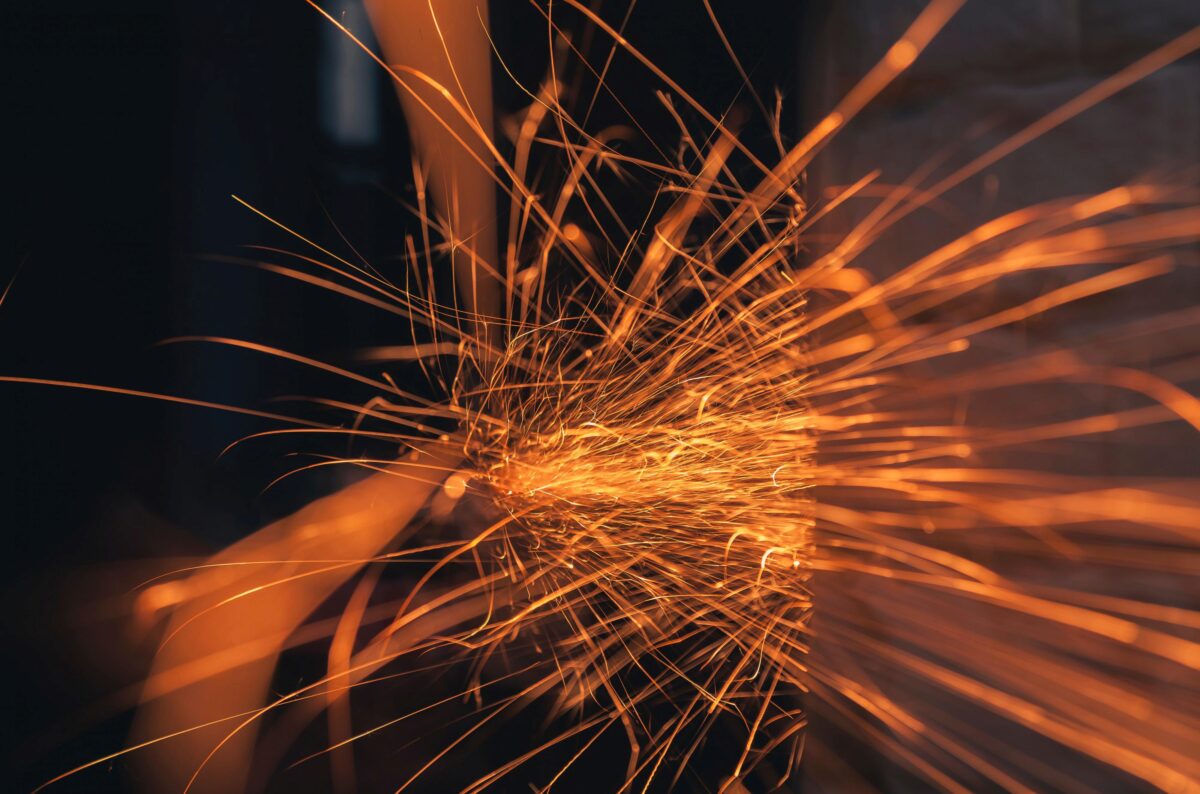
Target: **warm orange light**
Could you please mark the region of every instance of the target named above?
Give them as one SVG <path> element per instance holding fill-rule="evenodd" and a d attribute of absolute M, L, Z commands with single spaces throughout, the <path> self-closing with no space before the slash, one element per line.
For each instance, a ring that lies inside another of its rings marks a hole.
<path fill-rule="evenodd" d="M 376 373 L 363 374 L 252 343 L 219 339 L 371 385 L 381 396 L 364 407 L 328 400 L 348 421 L 287 432 L 371 433 L 410 451 L 402 462 L 354 456 L 315 464 L 366 467 L 372 476 L 227 549 L 203 568 L 144 590 L 138 604 L 148 614 L 174 610 L 145 689 L 136 737 L 155 781 L 217 792 L 242 786 L 266 715 L 328 711 L 336 786 L 353 788 L 353 742 L 388 726 L 357 727 L 348 715 L 353 689 L 434 651 L 460 653 L 479 716 L 439 753 L 404 766 L 403 790 L 513 703 L 543 702 L 557 733 L 531 742 L 530 754 L 479 771 L 471 792 L 498 785 L 537 753 L 563 751 L 563 770 L 576 763 L 575 744 L 611 731 L 627 739 L 618 765 L 632 787 L 671 779 L 720 717 L 739 735 L 722 791 L 739 792 L 781 751 L 791 759 L 774 776 L 791 774 L 805 734 L 803 694 L 932 786 L 962 790 L 966 779 L 1018 790 L 1054 771 L 1021 767 L 1023 749 L 996 745 L 919 693 L 930 686 L 972 709 L 1164 790 L 1200 789 L 1194 704 L 1156 700 L 1141 681 L 1200 672 L 1197 612 L 1024 574 L 1028 559 L 1178 570 L 1172 550 L 1195 558 L 1200 512 L 1190 482 L 1100 481 L 1051 465 L 1059 450 L 1084 438 L 1174 421 L 1200 428 L 1200 402 L 1165 374 L 1094 362 L 1086 339 L 1013 357 L 998 353 L 994 332 L 1170 272 L 1173 245 L 1198 237 L 1200 214 L 1192 188 L 1146 182 L 1024 208 L 973 226 L 876 278 L 860 262 L 882 233 L 1001 157 L 1127 84 L 1200 47 L 1196 31 L 1177 39 L 932 185 L 880 186 L 876 172 L 810 205 L 799 184 L 804 169 L 857 113 L 914 62 L 959 4 L 933 1 L 885 56 L 810 133 L 771 163 L 762 162 L 732 128 L 698 104 L 586 3 L 564 0 L 671 88 L 708 125 L 681 162 L 648 163 L 609 145 L 629 131 L 611 128 L 586 135 L 565 108 L 559 76 L 549 77 L 516 125 L 510 158 L 490 138 L 490 87 L 477 16 L 443 19 L 437 3 L 396 3 L 421 16 L 426 38 L 416 43 L 388 3 L 368 3 L 417 138 L 422 244 L 409 240 L 409 267 L 433 269 L 430 239 L 444 241 L 455 265 L 457 304 L 439 302 L 431 284 L 405 289 L 324 251 L 272 271 L 394 314 L 425 341 L 368 353 L 368 361 L 420 361 L 444 399 L 424 399 Z M 341 618 L 319 630 L 330 639 L 328 676 L 280 694 L 269 691 L 278 654 L 310 625 L 312 610 L 354 577 L 359 581 Z M 1136 405 L 1072 409 L 1028 420 L 1018 411 L 979 421 L 976 406 L 1025 400 L 1068 384 L 1100 385 L 1133 397 Z M 672 200 L 645 224 L 605 205 L 601 173 L 650 170 Z M 454 508 L 481 496 L 489 524 L 435 544 L 416 534 L 416 515 L 431 497 Z M 424 567 L 398 604 L 371 601 L 379 570 L 418 559 Z M 882 209 L 830 242 L 820 222 L 875 190 Z M 1025 297 L 983 295 L 1017 276 L 1051 272 L 1057 285 Z M 1149 339 L 1200 323 L 1194 310 L 1130 332 Z M 511 205 L 509 238 L 497 244 L 493 188 Z M 556 185 L 532 184 L 536 154 L 557 158 Z M 364 617 L 378 606 L 389 620 L 368 632 Z M 517 694 L 492 695 L 499 680 Z"/>

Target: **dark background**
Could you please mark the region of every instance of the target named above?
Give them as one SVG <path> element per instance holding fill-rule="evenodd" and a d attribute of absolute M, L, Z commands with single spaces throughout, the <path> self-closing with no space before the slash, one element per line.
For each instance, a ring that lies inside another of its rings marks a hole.
<path fill-rule="evenodd" d="M 0 311 L 0 374 L 118 386 L 268 410 L 288 410 L 270 401 L 279 395 L 314 394 L 357 397 L 300 367 L 210 345 L 159 345 L 175 335 L 205 334 L 254 340 L 336 362 L 358 347 L 404 341 L 396 320 L 219 258 L 251 255 L 246 245 L 302 247 L 229 198 L 234 193 L 343 255 L 349 244 L 386 272 L 411 224 L 399 202 L 410 188 L 409 157 L 399 105 L 384 76 L 301 0 L 124 0 L 118 3 L 65 2 L 8 4 L 0 28 L 3 69 L 5 226 L 0 262 L 0 287 L 13 283 Z M 118 685 L 136 681 L 138 659 L 122 659 L 114 606 L 145 569 L 135 561 L 209 553 L 339 485 L 336 477 L 304 477 L 263 494 L 264 485 L 291 465 L 287 444 L 251 444 L 218 459 L 226 443 L 269 426 L 258 420 L 210 410 L 46 386 L 3 383 L 0 387 L 0 489 L 6 671 L 0 756 L 6 789 L 26 790 L 65 769 L 122 747 L 129 717 L 103 698 Z M 628 35 L 709 107 L 725 109 L 741 88 L 697 1 L 643 2 L 630 19 Z M 713 4 L 757 85 L 784 87 L 794 119 L 801 3 L 757 2 L 759 14 L 744 14 L 740 3 Z M 546 68 L 544 22 L 523 2 L 494 5 L 493 32 L 512 69 L 534 87 Z M 639 67 L 618 59 L 610 78 L 637 113 L 657 111 L 651 84 Z M 119 763 L 67 782 L 60 790 L 120 790 L 123 778 Z M 527 102 L 515 87 L 497 80 L 497 112 L 512 112 Z M 649 130 L 673 146 L 678 131 L 665 123 Z"/>
<path fill-rule="evenodd" d="M 0 374 L 120 386 L 287 413 L 279 395 L 322 395 L 362 401 L 369 396 L 285 362 L 209 345 L 159 345 L 176 335 L 201 334 L 250 339 L 341 364 L 359 347 L 404 342 L 396 320 L 227 260 L 255 255 L 247 246 L 303 247 L 229 198 L 235 193 L 341 255 L 358 253 L 388 274 L 411 222 L 401 205 L 411 188 L 403 118 L 386 78 L 301 0 L 126 0 L 113 4 L 66 0 L 12 5 L 0 18 L 5 146 L 0 287 L 14 283 L 0 309 Z M 122 594 L 162 559 L 211 553 L 340 484 L 336 475 L 298 477 L 264 493 L 267 482 L 295 465 L 293 441 L 254 442 L 220 457 L 227 443 L 268 426 L 247 417 L 135 398 L 0 382 L 0 523 L 6 668 L 0 787 L 23 791 L 72 766 L 122 747 L 128 716 L 106 696 L 137 679 L 141 660 L 118 622 Z M 868 110 L 809 175 L 815 186 L 846 184 L 877 165 L 895 182 L 947 145 L 978 153 L 1200 21 L 1200 5 L 1182 0 L 972 0 L 907 75 Z M 1102 190 L 1147 174 L 1173 173 L 1200 160 L 1200 63 L 1195 56 L 1173 65 L 1007 160 L 950 198 L 970 223 L 1044 198 Z M 921 0 L 714 0 L 713 5 L 757 87 L 783 87 L 785 134 L 798 135 L 876 61 L 925 3 Z M 710 108 L 753 107 L 711 29 L 699 0 L 640 0 L 626 35 Z M 496 43 L 519 78 L 535 87 L 546 70 L 544 21 L 524 2 L 504 0 L 491 6 Z M 1194 304 L 1200 292 L 1200 268 L 1190 267 L 1132 297 L 1114 296 L 1098 321 Z M 679 132 L 657 109 L 654 81 L 628 59 L 617 59 L 609 79 L 665 149 L 675 145 Z M 1196 461 L 1168 427 L 1135 455 L 1114 447 L 1097 450 L 1096 466 L 1195 472 Z M 809 734 L 837 752 L 808 755 L 812 766 L 848 764 L 885 789 L 920 790 L 912 780 L 871 766 L 867 750 L 831 729 Z M 125 773 L 118 764 L 82 775 L 59 790 L 121 791 Z M 926 241 L 924 230 L 913 225 L 882 249 L 893 267 Z M 512 85 L 496 80 L 497 111 L 511 113 L 528 101 Z M 353 0 L 324 5 L 360 31 Z M 619 21 L 625 5 L 607 1 L 603 16 Z M 1071 328 L 1034 328 L 1021 333 L 1053 335 Z"/>

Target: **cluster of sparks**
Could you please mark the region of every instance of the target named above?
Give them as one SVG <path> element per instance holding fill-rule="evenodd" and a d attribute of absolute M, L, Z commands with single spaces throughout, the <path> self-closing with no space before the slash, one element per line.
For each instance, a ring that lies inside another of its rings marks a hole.
<path fill-rule="evenodd" d="M 329 676 L 224 724 L 222 741 L 269 713 L 290 707 L 344 709 L 346 692 L 434 649 L 452 649 L 482 716 L 399 781 L 411 787 L 470 736 L 535 701 L 549 705 L 551 734 L 530 742 L 529 752 L 482 774 L 466 790 L 500 786 L 538 754 L 558 753 L 561 771 L 538 784 L 547 791 L 606 733 L 624 734 L 623 791 L 679 783 L 720 719 L 742 737 L 714 791 L 764 791 L 794 776 L 805 736 L 806 708 L 820 711 L 938 789 L 1087 787 L 969 724 L 977 713 L 1167 791 L 1200 790 L 1200 765 L 1185 751 L 1200 719 L 1194 700 L 1156 697 L 1144 676 L 1179 682 L 1200 671 L 1199 618 L 1190 609 L 1021 579 L 1004 561 L 1029 557 L 1154 570 L 1168 552 L 1194 556 L 1200 506 L 1167 483 L 1097 481 L 1039 466 L 1038 448 L 1162 422 L 1200 423 L 1200 403 L 1167 377 L 1084 356 L 1083 348 L 1051 348 L 1010 358 L 979 341 L 1038 315 L 1164 274 L 1176 264 L 1170 249 L 1196 239 L 1200 218 L 1192 188 L 1141 182 L 1033 206 L 993 219 L 878 277 L 856 265 L 886 232 L 1007 154 L 1200 45 L 1197 30 L 1179 38 L 947 176 L 881 188 L 878 171 L 813 200 L 801 191 L 801 175 L 830 139 L 914 61 L 958 7 L 934 1 L 877 65 L 809 135 L 781 152 L 769 165 L 743 145 L 732 123 L 714 117 L 661 74 L 704 131 L 687 130 L 676 158 L 652 163 L 614 147 L 626 127 L 590 134 L 568 113 L 553 75 L 514 128 L 510 158 L 495 150 L 501 187 L 513 204 L 505 263 L 475 263 L 503 299 L 499 317 L 439 303 L 431 288 L 402 287 L 338 257 L 300 257 L 317 269 L 269 268 L 404 317 L 415 344 L 381 354 L 422 367 L 447 397 L 433 401 L 369 376 L 254 345 L 380 388 L 379 399 L 349 409 L 354 425 L 310 425 L 287 432 L 342 433 L 400 444 L 403 461 L 358 456 L 319 463 L 366 467 L 394 480 L 438 482 L 441 499 L 483 502 L 486 520 L 465 539 L 430 545 L 410 536 L 397 551 L 317 564 L 285 537 L 256 558 L 294 560 L 254 581 L 182 579 L 146 590 L 168 607 L 196 598 L 190 617 L 174 623 L 166 642 L 179 643 L 195 621 L 217 611 L 255 610 L 263 597 L 336 570 L 368 571 L 334 631 Z M 1093 383 L 1141 396 L 1142 406 L 1043 423 L 970 424 L 962 416 L 967 402 Z M 362 641 L 376 570 L 436 552 L 384 629 Z M 635 224 L 605 198 L 603 177 L 652 179 L 658 185 L 653 216 Z M 413 240 L 409 265 L 432 272 L 436 237 L 447 251 L 467 245 L 420 195 L 424 250 Z M 1054 290 L 1003 301 L 991 287 L 1015 275 L 1053 271 L 1062 277 Z M 865 196 L 881 196 L 862 222 L 830 244 L 813 230 Z M 1106 332 L 1117 338 L 1151 339 L 1197 323 L 1194 310 Z M 329 754 L 343 759 L 355 740 L 392 726 L 351 727 L 332 719 Z M 569 4 L 622 49 L 657 71 L 621 33 L 580 3 Z M 531 151 L 563 164 L 533 172 Z M 429 79 L 395 70 L 398 83 Z"/>

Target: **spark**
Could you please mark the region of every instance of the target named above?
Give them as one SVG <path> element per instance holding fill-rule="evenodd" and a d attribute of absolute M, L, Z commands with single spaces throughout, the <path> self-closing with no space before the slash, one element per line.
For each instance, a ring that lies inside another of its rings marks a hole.
<path fill-rule="evenodd" d="M 1054 771 L 1022 764 L 1023 750 L 989 743 L 945 706 L 920 694 L 931 689 L 1150 785 L 1177 791 L 1200 789 L 1200 767 L 1185 751 L 1197 714 L 1187 702 L 1162 700 L 1135 679 L 1151 670 L 1193 675 L 1200 667 L 1194 610 L 1023 579 L 1016 561 L 1031 558 L 1159 569 L 1164 547 L 1195 558 L 1200 505 L 1169 483 L 1110 483 L 1056 473 L 1041 448 L 1176 420 L 1200 428 L 1200 402 L 1168 376 L 1092 359 L 1086 342 L 1006 359 L 979 342 L 1027 320 L 1170 273 L 1177 263 L 1171 247 L 1196 240 L 1200 213 L 1190 186 L 1143 182 L 1024 208 L 967 230 L 878 280 L 856 265 L 884 233 L 983 169 L 1107 97 L 1200 47 L 1200 30 L 1180 36 L 950 174 L 888 189 L 874 171 L 810 206 L 799 178 L 828 142 L 919 57 L 960 4 L 934 1 L 838 105 L 772 164 L 754 153 L 731 123 L 704 108 L 590 7 L 565 2 L 672 91 L 701 121 L 678 162 L 649 163 L 608 145 L 625 131 L 583 132 L 553 75 L 517 121 L 511 162 L 481 124 L 451 62 L 456 91 L 418 69 L 384 67 L 511 199 L 504 263 L 486 261 L 449 213 L 438 216 L 419 195 L 422 237 L 471 254 L 471 289 L 441 304 L 431 283 L 402 289 L 328 251 L 244 200 L 236 200 L 317 253 L 291 268 L 265 262 L 264 268 L 402 317 L 414 333 L 410 344 L 366 352 L 363 361 L 419 362 L 443 397 L 425 401 L 387 381 L 251 342 L 197 336 L 307 365 L 380 393 L 369 405 L 323 400 L 354 419 L 353 439 L 385 439 L 413 452 L 406 461 L 357 454 L 309 464 L 366 467 L 376 475 L 195 571 L 142 592 L 144 611 L 173 612 L 158 676 L 220 674 L 244 654 L 275 659 L 215 635 L 223 614 L 289 636 L 321 601 L 361 568 L 367 571 L 331 642 L 329 676 L 259 706 L 131 746 L 129 753 L 235 723 L 205 748 L 186 785 L 198 784 L 271 713 L 289 708 L 340 712 L 326 751 L 341 769 L 356 739 L 381 733 L 440 701 L 370 728 L 351 731 L 344 700 L 384 668 L 441 650 L 472 672 L 476 720 L 414 763 L 400 791 L 450 760 L 461 743 L 533 701 L 543 704 L 549 733 L 463 790 L 481 791 L 545 754 L 560 758 L 549 789 L 608 731 L 625 733 L 622 791 L 678 780 L 719 719 L 739 733 L 722 791 L 779 785 L 793 771 L 806 733 L 805 698 L 929 784 L 952 790 L 982 784 L 1015 789 L 1058 782 Z M 1141 407 L 1058 419 L 968 424 L 964 403 L 1087 382 L 1139 396 Z M 437 555 L 373 634 L 363 628 L 379 569 L 405 560 L 381 552 L 392 541 Z M 459 543 L 420 545 L 416 512 L 435 488 L 452 504 L 484 504 L 489 524 Z M 656 180 L 650 214 L 640 224 L 613 206 L 602 187 L 607 175 Z M 879 187 L 877 211 L 822 250 L 814 227 Z M 980 297 L 1015 276 L 1044 271 L 1065 284 L 1027 299 Z M 222 406 L 107 387 L 89 388 L 218 408 Z M 407 264 L 417 272 L 434 246 L 412 246 Z M 238 408 L 289 427 L 304 421 Z M 518 694 L 491 695 L 510 676 Z M 188 636 L 214 631 L 191 652 Z M 343 429 L 309 422 L 314 434 Z M 1019 468 L 1004 452 L 1023 450 Z"/>

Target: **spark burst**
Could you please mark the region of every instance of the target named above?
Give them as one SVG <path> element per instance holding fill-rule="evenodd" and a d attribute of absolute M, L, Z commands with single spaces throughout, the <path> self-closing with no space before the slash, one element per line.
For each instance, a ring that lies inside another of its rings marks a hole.
<path fill-rule="evenodd" d="M 348 709 L 353 692 L 432 658 L 466 671 L 473 718 L 400 775 L 398 791 L 419 785 L 472 740 L 538 705 L 546 728 L 521 755 L 480 772 L 463 790 L 511 789 L 521 768 L 551 755 L 558 771 L 536 784 L 550 790 L 605 736 L 625 736 L 616 789 L 633 791 L 696 783 L 685 776 L 696 758 L 715 751 L 727 770 L 701 786 L 729 792 L 768 790 L 793 778 L 805 740 L 806 708 L 823 714 L 929 785 L 954 792 L 976 788 L 1085 790 L 1088 785 L 1038 760 L 1037 743 L 1052 743 L 1163 791 L 1200 791 L 1200 767 L 1188 750 L 1200 718 L 1190 680 L 1200 666 L 1196 611 L 1022 577 L 1022 559 L 1194 573 L 1199 507 L 1178 482 L 1101 480 L 1063 472 L 1045 446 L 1177 420 L 1200 429 L 1200 403 L 1168 377 L 1087 355 L 1088 343 L 1013 357 L 978 340 L 1031 318 L 1169 272 L 1175 247 L 1196 239 L 1200 216 L 1192 186 L 1144 182 L 1024 208 L 968 230 L 881 278 L 855 265 L 885 232 L 999 159 L 1135 81 L 1200 48 L 1200 30 L 1186 33 L 952 173 L 877 190 L 877 171 L 816 201 L 802 194 L 801 175 L 830 140 L 913 62 L 959 5 L 935 1 L 843 101 L 795 145 L 784 147 L 770 165 L 741 142 L 735 122 L 711 115 L 584 3 L 565 4 L 665 82 L 684 137 L 677 156 L 652 162 L 614 145 L 634 133 L 622 126 L 590 134 L 568 111 L 559 74 L 551 74 L 514 127 L 510 154 L 499 151 L 464 96 L 418 68 L 389 68 L 401 92 L 492 174 L 511 203 L 505 255 L 488 262 L 443 198 L 429 205 L 417 166 L 422 241 L 410 241 L 408 267 L 424 278 L 397 284 L 322 249 L 266 268 L 403 317 L 414 344 L 374 352 L 371 358 L 415 361 L 446 398 L 430 401 L 381 378 L 238 340 L 219 340 L 320 367 L 380 391 L 368 405 L 324 401 L 349 413 L 347 424 L 293 426 L 282 432 L 332 433 L 401 445 L 403 460 L 365 455 L 317 462 L 370 468 L 376 475 L 239 544 L 198 570 L 147 586 L 140 606 L 173 613 L 143 697 L 143 742 L 123 752 L 151 753 L 190 741 L 183 783 L 215 790 L 244 775 L 259 724 L 285 710 L 300 724 L 328 710 L 330 758 L 340 786 L 353 788 L 353 746 L 437 705 L 426 703 L 382 725 L 354 726 Z M 261 705 L 278 653 L 299 638 L 330 641 L 328 676 Z M 417 510 L 435 488 L 435 501 L 486 504 L 487 526 L 446 542 L 422 542 Z M 1072 416 L 1030 424 L 1011 414 L 986 425 L 964 421 L 962 405 L 1012 396 L 1055 398 Z M 1107 332 L 1111 349 L 1194 328 L 1199 316 L 1191 310 Z M 641 224 L 609 200 L 605 180 L 654 182 L 656 207 Z M 1069 395 L 1086 383 L 1145 397 L 1139 407 L 1085 415 Z M 813 232 L 848 204 L 882 194 L 865 220 L 830 245 Z M 423 566 L 399 604 L 371 601 L 382 570 L 401 564 Z M 1059 273 L 1061 287 L 1020 298 L 997 298 L 988 288 L 1025 273 Z M 355 575 L 360 581 L 340 618 L 327 625 L 307 620 L 315 605 Z M 434 289 L 435 249 L 455 259 L 459 306 L 440 303 Z M 733 749 L 711 747 L 718 722 L 739 737 Z M 686 128 L 677 100 L 703 129 Z M 575 50 L 582 68 L 603 72 Z"/>

